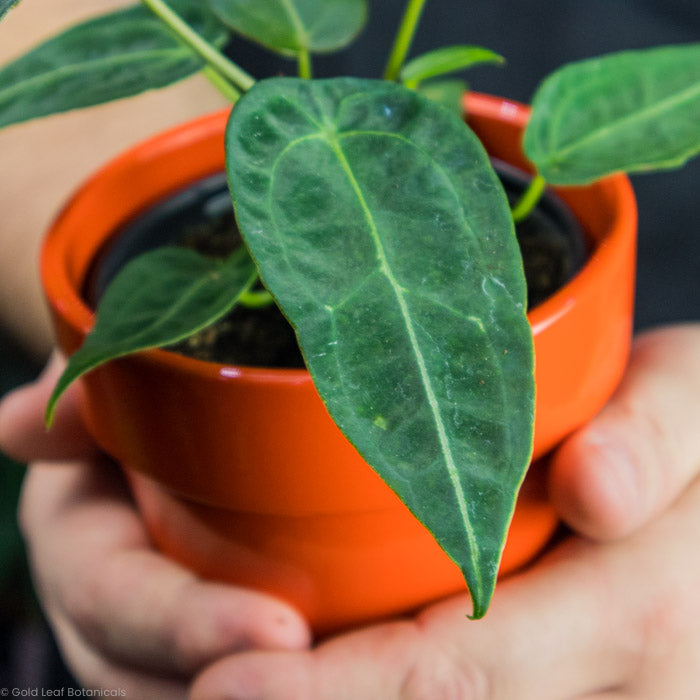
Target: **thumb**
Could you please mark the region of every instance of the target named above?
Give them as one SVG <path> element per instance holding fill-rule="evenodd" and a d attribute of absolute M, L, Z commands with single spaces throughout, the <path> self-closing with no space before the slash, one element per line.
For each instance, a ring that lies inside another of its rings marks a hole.
<path fill-rule="evenodd" d="M 564 520 L 580 533 L 598 539 L 624 537 L 665 509 L 700 472 L 700 361 L 700 323 L 657 330 L 643 334 L 635 341 L 628 369 L 619 388 L 599 415 L 565 442 L 554 457 L 550 479 L 551 497 Z"/>
<path fill-rule="evenodd" d="M 65 360 L 55 352 L 36 382 L 25 385 L 7 394 L 0 403 L 0 449 L 8 455 L 19 461 L 78 459 L 94 455 L 98 449 L 87 432 L 79 415 L 78 404 L 79 386 L 75 385 L 69 388 L 59 404 L 52 429 L 47 430 L 44 423 L 44 413 L 48 399 L 58 378 L 65 367 Z"/>

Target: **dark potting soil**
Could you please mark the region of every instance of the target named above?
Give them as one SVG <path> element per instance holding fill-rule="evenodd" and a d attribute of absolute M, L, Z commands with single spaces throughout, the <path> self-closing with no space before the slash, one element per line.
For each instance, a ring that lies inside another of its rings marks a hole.
<path fill-rule="evenodd" d="M 240 244 L 224 176 L 220 174 L 207 178 L 155 205 L 127 225 L 105 246 L 87 279 L 85 293 L 89 302 L 94 304 L 119 269 L 132 258 L 158 246 L 174 243 L 192 248 L 206 255 L 225 256 Z M 304 367 L 304 362 L 293 330 L 279 309 L 274 305 L 253 309 L 239 306 L 219 322 L 169 349 L 198 359 L 245 366 L 274 367 Z M 515 227 L 523 258 L 528 290 L 528 304 L 530 308 L 544 301 L 578 272 L 586 258 L 585 237 L 573 215 L 557 196 L 547 193 L 533 214 Z M 497 162 L 496 167 L 511 201 L 515 201 L 527 182 L 527 177 L 511 166 Z"/>

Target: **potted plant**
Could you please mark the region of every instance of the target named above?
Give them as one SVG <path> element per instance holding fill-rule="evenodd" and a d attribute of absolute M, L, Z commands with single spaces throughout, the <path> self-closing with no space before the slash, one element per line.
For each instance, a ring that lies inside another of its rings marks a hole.
<path fill-rule="evenodd" d="M 0 125 L 115 98 L 172 81 L 202 66 L 214 85 L 237 102 L 229 117 L 214 115 L 150 141 L 105 167 L 68 204 L 47 239 L 41 267 L 62 347 L 73 355 L 50 404 L 48 417 L 68 383 L 83 377 L 86 421 L 100 444 L 124 464 L 156 543 L 203 573 L 275 591 L 301 605 L 320 631 L 412 607 L 456 589 L 466 578 L 476 618 L 487 610 L 519 490 L 533 453 L 536 354 L 537 420 L 534 455 L 540 456 L 601 407 L 622 372 L 630 337 L 635 213 L 628 181 L 616 172 L 678 165 L 699 150 L 699 45 L 621 53 L 565 67 L 546 80 L 535 97 L 521 152 L 520 139 L 529 113 L 520 105 L 471 94 L 466 97 L 468 120 L 478 137 L 454 112 L 454 90 L 427 80 L 496 55 L 474 47 L 448 47 L 403 64 L 424 0 L 410 0 L 382 81 L 347 78 L 311 80 L 311 53 L 345 45 L 361 27 L 367 8 L 362 0 L 246 4 L 235 0 L 143 0 L 145 4 L 78 26 L 0 72 Z M 124 266 L 100 301 L 95 326 L 83 290 L 96 260 L 127 223 L 173 191 L 225 167 L 242 243 L 225 257 L 205 257 L 186 247 L 156 248 Z M 526 317 L 526 286 L 510 206 L 488 154 L 537 173 L 513 208 L 515 219 L 526 217 L 547 184 L 580 186 L 559 193 L 583 226 L 591 253 L 583 271 Z M 266 306 L 274 300 L 296 331 L 307 369 L 262 369 L 199 361 L 153 347 L 172 346 L 226 316 L 236 306 Z M 220 53 L 228 26 L 298 60 L 300 77 L 256 81 Z M 537 468 L 515 511 L 534 512 L 534 544 L 505 557 L 514 567 L 542 546 L 556 522 L 550 507 L 535 495 Z"/>

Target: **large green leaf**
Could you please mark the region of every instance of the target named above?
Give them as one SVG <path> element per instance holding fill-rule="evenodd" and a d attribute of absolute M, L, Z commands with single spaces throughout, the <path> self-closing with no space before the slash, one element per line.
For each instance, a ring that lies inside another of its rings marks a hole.
<path fill-rule="evenodd" d="M 640 171 L 678 166 L 700 151 L 700 43 L 618 53 L 565 66 L 547 78 L 534 96 L 532 116 L 524 138 L 524 150 L 547 181 L 558 184 L 583 184 L 617 171 Z"/>
<path fill-rule="evenodd" d="M 222 20 L 238 32 L 277 52 L 287 55 L 295 55 L 301 51 L 320 52 L 331 51 L 345 46 L 357 35 L 364 25 L 367 14 L 367 0 L 265 0 L 208 0 L 209 4 Z"/>
<path fill-rule="evenodd" d="M 472 595 L 474 617 L 483 616 L 491 597 L 504 539 L 531 451 L 533 407 L 533 360 L 531 334 L 525 315 L 525 287 L 522 265 L 505 196 L 480 143 L 459 118 L 413 91 L 392 83 L 348 78 L 319 81 L 277 78 L 260 82 L 236 105 L 226 131 L 228 174 L 239 225 L 266 284 L 296 329 L 307 365 L 332 417 L 367 461 L 397 493 L 463 571 Z"/>
<path fill-rule="evenodd" d="M 18 0 L 0 0 L 0 19 L 5 15 L 10 8 L 17 4 Z"/>
<path fill-rule="evenodd" d="M 100 303 L 94 327 L 81 346 L 71 357 L 53 392 L 47 408 L 47 424 L 51 422 L 57 401 L 68 386 L 79 377 L 111 359 L 148 349 L 173 344 L 210 325 L 229 311 L 242 293 L 248 290 L 257 277 L 255 267 L 245 248 L 240 249 L 223 262 L 183 248 L 164 247 L 145 253 L 127 264 L 110 285 Z"/>
<path fill-rule="evenodd" d="M 105 15 L 76 26 L 42 44 L 24 56 L 0 70 L 0 127 L 55 113 L 93 105 L 137 94 L 149 89 L 162 87 L 196 72 L 203 64 L 201 59 L 176 39 L 159 19 L 143 6 L 134 7 Z M 227 32 L 212 13 L 196 0 L 171 0 L 170 4 L 194 28 L 214 44 L 223 45 Z"/>

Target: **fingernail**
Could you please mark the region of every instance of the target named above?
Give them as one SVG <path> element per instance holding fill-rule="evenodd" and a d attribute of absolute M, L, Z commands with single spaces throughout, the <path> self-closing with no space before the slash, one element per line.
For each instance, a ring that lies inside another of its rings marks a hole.
<path fill-rule="evenodd" d="M 285 612 L 281 612 L 276 615 L 273 621 L 272 632 L 278 645 L 282 648 L 295 650 L 306 648 L 311 644 L 311 636 L 310 631 L 306 623 L 300 618 L 292 614 Z"/>

